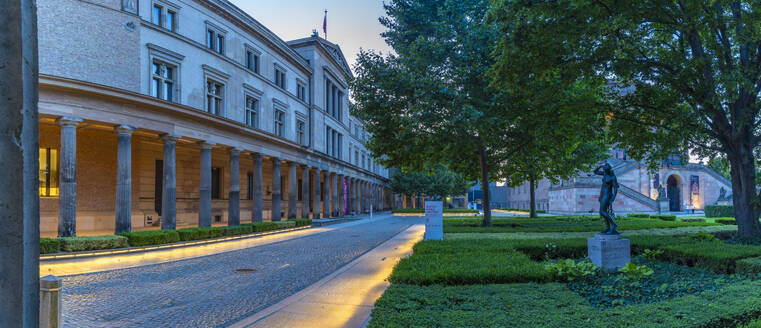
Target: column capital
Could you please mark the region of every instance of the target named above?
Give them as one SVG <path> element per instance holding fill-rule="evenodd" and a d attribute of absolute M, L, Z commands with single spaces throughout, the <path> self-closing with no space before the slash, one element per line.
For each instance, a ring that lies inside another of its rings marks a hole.
<path fill-rule="evenodd" d="M 239 148 L 233 147 L 235 148 L 231 148 L 229 151 L 231 155 L 240 155 L 240 153 L 244 150 Z"/>
<path fill-rule="evenodd" d="M 198 143 L 201 149 L 208 150 L 212 149 L 215 144 L 216 146 L 216 143 L 208 141 L 203 141 Z"/>
<path fill-rule="evenodd" d="M 273 163 L 278 163 L 278 164 L 283 161 L 282 160 L 280 157 L 275 156 L 271 156 L 271 159 Z"/>
<path fill-rule="evenodd" d="M 180 140 L 181 136 L 177 134 L 171 133 L 165 133 L 160 135 L 161 139 L 165 141 L 165 143 L 175 143 L 179 138 Z"/>
<path fill-rule="evenodd" d="M 114 128 L 116 132 L 120 135 L 131 135 L 136 129 L 135 127 L 128 125 L 120 125 Z"/>
<path fill-rule="evenodd" d="M 77 125 L 83 121 L 83 119 L 82 118 L 66 116 L 65 116 L 58 118 L 56 121 L 56 123 L 62 126 L 76 127 Z"/>
<path fill-rule="evenodd" d="M 254 159 L 261 159 L 263 157 L 261 153 L 257 152 L 253 152 L 249 155 Z"/>

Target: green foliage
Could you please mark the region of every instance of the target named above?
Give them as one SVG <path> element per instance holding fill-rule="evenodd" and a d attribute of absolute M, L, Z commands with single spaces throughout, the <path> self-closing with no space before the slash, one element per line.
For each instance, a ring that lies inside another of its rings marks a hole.
<path fill-rule="evenodd" d="M 40 238 L 40 254 L 47 254 L 56 253 L 60 252 L 60 241 L 59 239 L 49 238 Z"/>
<path fill-rule="evenodd" d="M 151 230 L 149 231 L 126 232 L 119 235 L 128 238 L 129 245 L 134 247 L 141 246 L 165 244 L 180 241 L 179 233 L 175 230 Z"/>
<path fill-rule="evenodd" d="M 230 236 L 241 235 L 251 233 L 253 232 L 253 227 L 250 225 L 239 225 L 237 226 L 231 226 L 219 227 L 220 229 L 224 231 L 224 235 L 226 236 Z"/>
<path fill-rule="evenodd" d="M 662 250 L 658 250 L 646 249 L 642 252 L 641 256 L 646 259 L 653 261 L 657 259 L 663 252 Z"/>
<path fill-rule="evenodd" d="M 556 262 L 552 262 L 545 264 L 545 267 L 557 281 L 573 281 L 578 279 L 582 279 L 595 274 L 599 267 L 588 261 L 576 261 L 572 259 L 561 259 Z"/>
<path fill-rule="evenodd" d="M 721 217 L 734 217 L 734 210 L 732 205 L 706 205 L 704 209 L 706 217 L 710 218 Z"/>
<path fill-rule="evenodd" d="M 390 187 L 394 192 L 405 195 L 420 194 L 420 193 L 442 199 L 448 196 L 459 195 L 464 194 L 467 190 L 468 183 L 458 174 L 448 169 L 445 165 L 426 165 L 422 172 L 406 172 L 403 170 L 394 170 L 391 175 Z"/>
<path fill-rule="evenodd" d="M 729 283 L 715 291 L 707 291 L 699 295 L 688 294 L 654 303 L 645 303 L 601 310 L 586 299 L 560 283 L 451 286 L 420 286 L 392 284 L 374 305 L 368 328 L 435 327 L 582 327 L 590 328 L 621 327 L 651 328 L 670 327 L 716 328 L 733 327 L 756 319 L 761 313 L 761 281 Z"/>
<path fill-rule="evenodd" d="M 680 218 L 680 221 L 683 222 L 706 222 L 706 219 L 704 218 L 697 218 L 683 217 L 685 218 Z"/>
<path fill-rule="evenodd" d="M 276 221 L 272 222 L 259 222 L 246 224 L 252 226 L 254 232 L 262 232 L 275 230 L 280 229 L 288 228 L 292 228 L 296 226 L 296 221 Z"/>
<path fill-rule="evenodd" d="M 213 228 L 209 227 L 197 227 L 195 228 L 186 228 L 177 230 L 179 237 L 181 241 L 188 241 L 206 239 L 211 238 L 210 235 Z"/>
<path fill-rule="evenodd" d="M 685 238 L 696 241 L 716 241 L 717 239 L 714 235 L 709 233 L 702 232 L 697 234 L 687 235 L 683 237 Z"/>
<path fill-rule="evenodd" d="M 655 219 L 657 219 L 665 221 L 676 221 L 676 215 L 673 215 L 661 214 L 659 215 L 650 215 L 650 218 Z"/>
<path fill-rule="evenodd" d="M 527 256 L 506 246 L 500 246 L 494 243 L 472 243 L 441 241 L 424 241 L 415 245 L 413 255 L 399 261 L 389 279 L 394 284 L 401 283 L 419 285 L 429 285 L 433 284 L 452 285 L 527 282 L 545 282 L 551 279 L 550 275 L 541 264 L 530 260 Z"/>
<path fill-rule="evenodd" d="M 673 262 L 681 265 L 696 266 L 713 272 L 730 274 L 735 272 L 735 262 L 741 259 L 761 256 L 761 246 L 734 244 L 727 244 L 720 241 L 712 242 L 693 242 L 681 244 L 662 246 L 663 254 L 659 257 L 661 260 Z"/>
<path fill-rule="evenodd" d="M 643 218 L 650 218 L 650 214 L 642 213 L 630 213 L 626 215 L 628 216 L 626 217 Z"/>
<path fill-rule="evenodd" d="M 736 261 L 736 273 L 750 275 L 756 275 L 761 274 L 761 257 L 754 257 L 750 258 L 746 258 Z"/>
<path fill-rule="evenodd" d="M 112 249 L 128 247 L 128 241 L 126 237 L 113 235 L 106 235 L 104 236 L 94 236 L 72 237 L 62 237 L 58 238 L 61 244 L 61 251 L 70 252 L 107 249 Z"/>
<path fill-rule="evenodd" d="M 716 223 L 726 225 L 737 225 L 737 221 L 733 218 L 719 218 L 715 219 L 715 221 Z"/>
<path fill-rule="evenodd" d="M 628 279 L 633 280 L 638 280 L 644 278 L 653 274 L 654 270 L 644 265 L 637 265 L 629 261 L 624 267 L 619 269 L 618 271 L 624 273 Z"/>
<path fill-rule="evenodd" d="M 499 233 L 522 232 L 574 232 L 603 230 L 604 225 L 598 216 L 556 216 L 552 217 L 529 218 L 523 217 L 501 218 L 493 218 L 491 227 L 483 227 L 479 218 L 444 218 L 444 233 Z M 618 222 L 620 231 L 633 230 L 701 226 L 711 226 L 718 225 L 714 223 L 698 222 L 666 221 L 636 218 L 621 218 Z"/>
<path fill-rule="evenodd" d="M 475 214 L 479 213 L 479 210 L 464 208 L 453 208 L 449 209 L 445 208 L 444 210 L 443 208 L 443 213 L 471 213 Z M 402 209 L 396 209 L 392 210 L 392 213 L 425 213 L 425 209 L 421 208 L 404 208 Z"/>
<path fill-rule="evenodd" d="M 527 255 L 534 260 L 545 260 L 563 258 L 582 258 L 587 256 L 587 240 L 582 238 L 576 239 L 519 239 L 503 241 L 501 239 L 499 242 L 515 249 Z M 470 243 L 477 243 L 471 239 Z"/>
<path fill-rule="evenodd" d="M 295 223 L 295 227 L 297 227 L 308 226 L 312 224 L 312 220 L 310 219 L 297 219 L 292 221 L 296 222 Z"/>

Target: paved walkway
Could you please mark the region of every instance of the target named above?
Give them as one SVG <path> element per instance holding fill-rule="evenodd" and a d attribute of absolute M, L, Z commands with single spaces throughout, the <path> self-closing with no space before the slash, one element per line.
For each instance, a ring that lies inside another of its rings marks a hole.
<path fill-rule="evenodd" d="M 421 220 L 412 218 L 396 218 L 385 216 L 355 224 L 342 225 L 332 230 L 218 254 L 165 263 L 65 277 L 63 281 L 63 318 L 65 327 L 223 327 L 243 320 L 317 282 L 363 254 L 388 240 Z M 253 273 L 236 273 L 235 269 L 254 269 Z"/>
<path fill-rule="evenodd" d="M 411 227 L 316 283 L 276 304 L 269 307 L 231 326 L 231 328 L 256 327 L 298 327 L 305 328 L 362 327 L 369 319 L 373 304 L 383 293 L 389 284 L 386 280 L 397 262 L 411 253 L 413 245 L 423 238 L 425 227 L 421 224 Z"/>

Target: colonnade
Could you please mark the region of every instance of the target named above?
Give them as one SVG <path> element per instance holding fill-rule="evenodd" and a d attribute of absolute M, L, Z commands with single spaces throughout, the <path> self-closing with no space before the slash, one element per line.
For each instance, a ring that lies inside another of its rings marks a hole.
<path fill-rule="evenodd" d="M 359 213 L 368 213 L 372 209 L 376 211 L 391 208 L 387 199 L 388 190 L 380 184 L 354 176 L 290 160 L 285 161 L 280 157 L 223 146 L 207 141 L 198 142 L 200 157 L 198 216 L 198 226 L 207 227 L 212 225 L 212 150 L 215 146 L 227 149 L 229 153 L 229 186 L 228 225 L 232 226 L 241 224 L 240 166 L 241 154 L 247 153 L 253 165 L 252 177 L 251 222 L 263 222 L 263 161 L 265 157 L 272 162 L 271 221 L 278 221 L 282 219 L 339 217 Z M 76 235 L 77 196 L 76 179 L 76 128 L 83 119 L 72 117 L 61 117 L 56 122 L 61 126 L 60 177 L 58 235 L 63 237 Z M 118 138 L 116 186 L 115 234 L 130 231 L 132 226 L 132 136 L 136 128 L 127 124 L 115 127 Z M 168 133 L 160 135 L 163 145 L 163 161 L 161 198 L 161 229 L 177 229 L 177 185 L 176 154 L 177 142 L 182 136 Z M 281 214 L 282 187 L 281 182 L 281 167 L 283 163 L 287 166 L 288 196 L 283 198 L 288 202 L 287 213 Z M 300 212 L 298 205 L 298 168 L 302 169 L 301 183 L 303 205 Z"/>

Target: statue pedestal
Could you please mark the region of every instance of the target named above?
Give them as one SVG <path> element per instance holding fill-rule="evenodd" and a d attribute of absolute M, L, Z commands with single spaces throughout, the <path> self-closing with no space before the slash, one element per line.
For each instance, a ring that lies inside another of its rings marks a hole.
<path fill-rule="evenodd" d="M 595 237 L 588 238 L 588 255 L 592 263 L 607 271 L 614 271 L 625 266 L 630 260 L 631 253 L 629 240 L 623 238 L 619 235 L 612 235 L 596 234 Z"/>
<path fill-rule="evenodd" d="M 667 199 L 660 199 L 658 200 L 657 200 L 659 209 L 658 207 L 659 214 L 663 212 L 668 212 L 670 209 L 669 200 Z"/>

